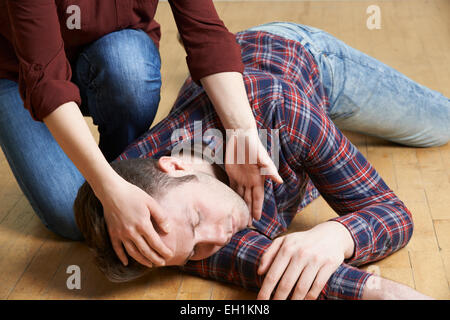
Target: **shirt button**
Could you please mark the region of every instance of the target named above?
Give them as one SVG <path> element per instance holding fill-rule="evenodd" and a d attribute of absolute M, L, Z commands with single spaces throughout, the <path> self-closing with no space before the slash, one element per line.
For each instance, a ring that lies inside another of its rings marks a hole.
<path fill-rule="evenodd" d="M 36 64 L 33 66 L 33 70 L 36 71 L 41 71 L 42 69 L 42 65 L 38 64 Z"/>

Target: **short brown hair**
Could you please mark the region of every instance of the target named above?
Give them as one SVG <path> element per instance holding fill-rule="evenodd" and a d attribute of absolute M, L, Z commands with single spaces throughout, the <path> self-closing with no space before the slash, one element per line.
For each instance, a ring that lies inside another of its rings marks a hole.
<path fill-rule="evenodd" d="M 127 254 L 128 262 L 127 266 L 123 265 L 113 249 L 103 213 L 103 208 L 101 203 L 94 193 L 90 185 L 86 181 L 80 188 L 74 203 L 74 208 L 75 220 L 87 243 L 95 255 L 95 261 L 100 270 L 104 273 L 109 280 L 115 282 L 124 282 L 133 280 L 146 274 L 150 269 L 142 265 Z M 136 159 L 128 159 L 111 163 L 112 167 L 121 177 L 145 191 L 151 196 L 157 198 L 170 188 L 196 179 L 196 175 L 188 175 L 180 177 L 172 177 L 160 170 L 157 164 L 157 160 L 148 158 L 140 158 Z"/>

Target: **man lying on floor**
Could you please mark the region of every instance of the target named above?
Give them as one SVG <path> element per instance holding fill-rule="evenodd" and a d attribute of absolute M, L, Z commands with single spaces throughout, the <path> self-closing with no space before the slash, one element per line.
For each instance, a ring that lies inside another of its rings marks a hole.
<path fill-rule="evenodd" d="M 157 200 L 168 216 L 173 227 L 170 233 L 160 232 L 162 239 L 175 254 L 166 264 L 180 266 L 182 270 L 205 277 L 233 283 L 259 292 L 258 298 L 329 299 L 427 298 L 412 289 L 360 270 L 356 266 L 379 260 L 404 247 L 412 236 L 413 224 L 411 213 L 354 145 L 345 137 L 328 116 L 329 106 L 327 95 L 321 83 L 316 62 L 300 43 L 267 32 L 246 30 L 237 34 L 236 38 L 241 47 L 245 67 L 244 77 L 250 103 L 259 129 L 267 129 L 267 149 L 273 158 L 278 156 L 279 172 L 284 182 L 278 185 L 266 178 L 262 218 L 249 226 L 249 211 L 243 199 L 229 187 L 223 164 L 218 160 L 224 152 L 226 134 L 205 91 L 188 77 L 169 115 L 126 149 L 111 165 L 123 178 L 144 190 Z M 110 241 L 101 205 L 87 182 L 80 189 L 74 207 L 77 223 L 87 243 L 95 251 L 97 264 L 111 281 L 128 281 L 143 275 L 151 270 L 129 257 L 129 264 L 124 266 L 116 255 Z M 321 194 L 338 216 L 307 231 L 280 236 L 287 229 L 295 215 Z M 194 148 L 194 141 L 200 142 L 201 148 Z"/>

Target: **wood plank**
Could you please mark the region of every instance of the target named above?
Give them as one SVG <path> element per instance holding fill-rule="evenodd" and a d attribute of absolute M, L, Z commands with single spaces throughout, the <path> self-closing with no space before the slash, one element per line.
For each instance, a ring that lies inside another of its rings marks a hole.
<path fill-rule="evenodd" d="M 212 280 L 202 278 L 198 277 L 188 274 L 184 274 L 182 283 L 178 294 L 176 298 L 178 300 L 207 300 L 211 299 L 212 290 L 214 283 Z"/>
<path fill-rule="evenodd" d="M 436 187 L 432 186 L 425 186 L 425 190 L 432 217 L 434 219 L 450 219 L 450 210 L 448 209 L 448 205 L 450 202 L 450 183 L 446 183 Z"/>
<path fill-rule="evenodd" d="M 411 260 L 415 283 L 415 288 L 420 292 L 436 299 L 450 299 L 450 291 L 442 259 L 438 251 L 410 251 Z"/>
<path fill-rule="evenodd" d="M 444 250 L 450 250 L 450 220 L 434 220 L 434 225 L 436 232 L 437 240 L 439 244 L 439 249 Z"/>

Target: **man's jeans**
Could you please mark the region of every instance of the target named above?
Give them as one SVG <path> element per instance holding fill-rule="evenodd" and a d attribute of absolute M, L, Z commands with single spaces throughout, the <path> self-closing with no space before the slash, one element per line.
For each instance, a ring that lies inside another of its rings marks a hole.
<path fill-rule="evenodd" d="M 161 82 L 160 67 L 161 63 L 158 49 L 146 33 L 140 30 L 126 29 L 108 34 L 94 42 L 82 51 L 73 67 L 73 81 L 77 84 L 81 92 L 82 102 L 81 111 L 86 116 L 92 116 L 94 124 L 98 125 L 100 136 L 99 146 L 108 161 L 112 161 L 132 142 L 147 130 L 155 117 L 159 103 Z M 63 237 L 79 241 L 83 238 L 74 221 L 73 204 L 79 188 L 85 179 L 58 145 L 44 123 L 34 121 L 24 106 L 19 94 L 17 83 L 4 79 L 0 79 L 0 145 L 20 187 L 36 213 L 47 228 Z"/>
<path fill-rule="evenodd" d="M 338 128 L 361 133 L 381 138 L 409 146 L 420 147 L 427 147 L 445 145 L 450 139 L 450 100 L 438 92 L 429 89 L 413 81 L 392 68 L 361 52 L 354 49 L 327 33 L 319 29 L 294 23 L 280 22 L 273 22 L 247 29 L 264 31 L 300 42 L 313 56 L 317 62 L 321 75 L 323 84 L 330 101 L 329 116 Z"/>

